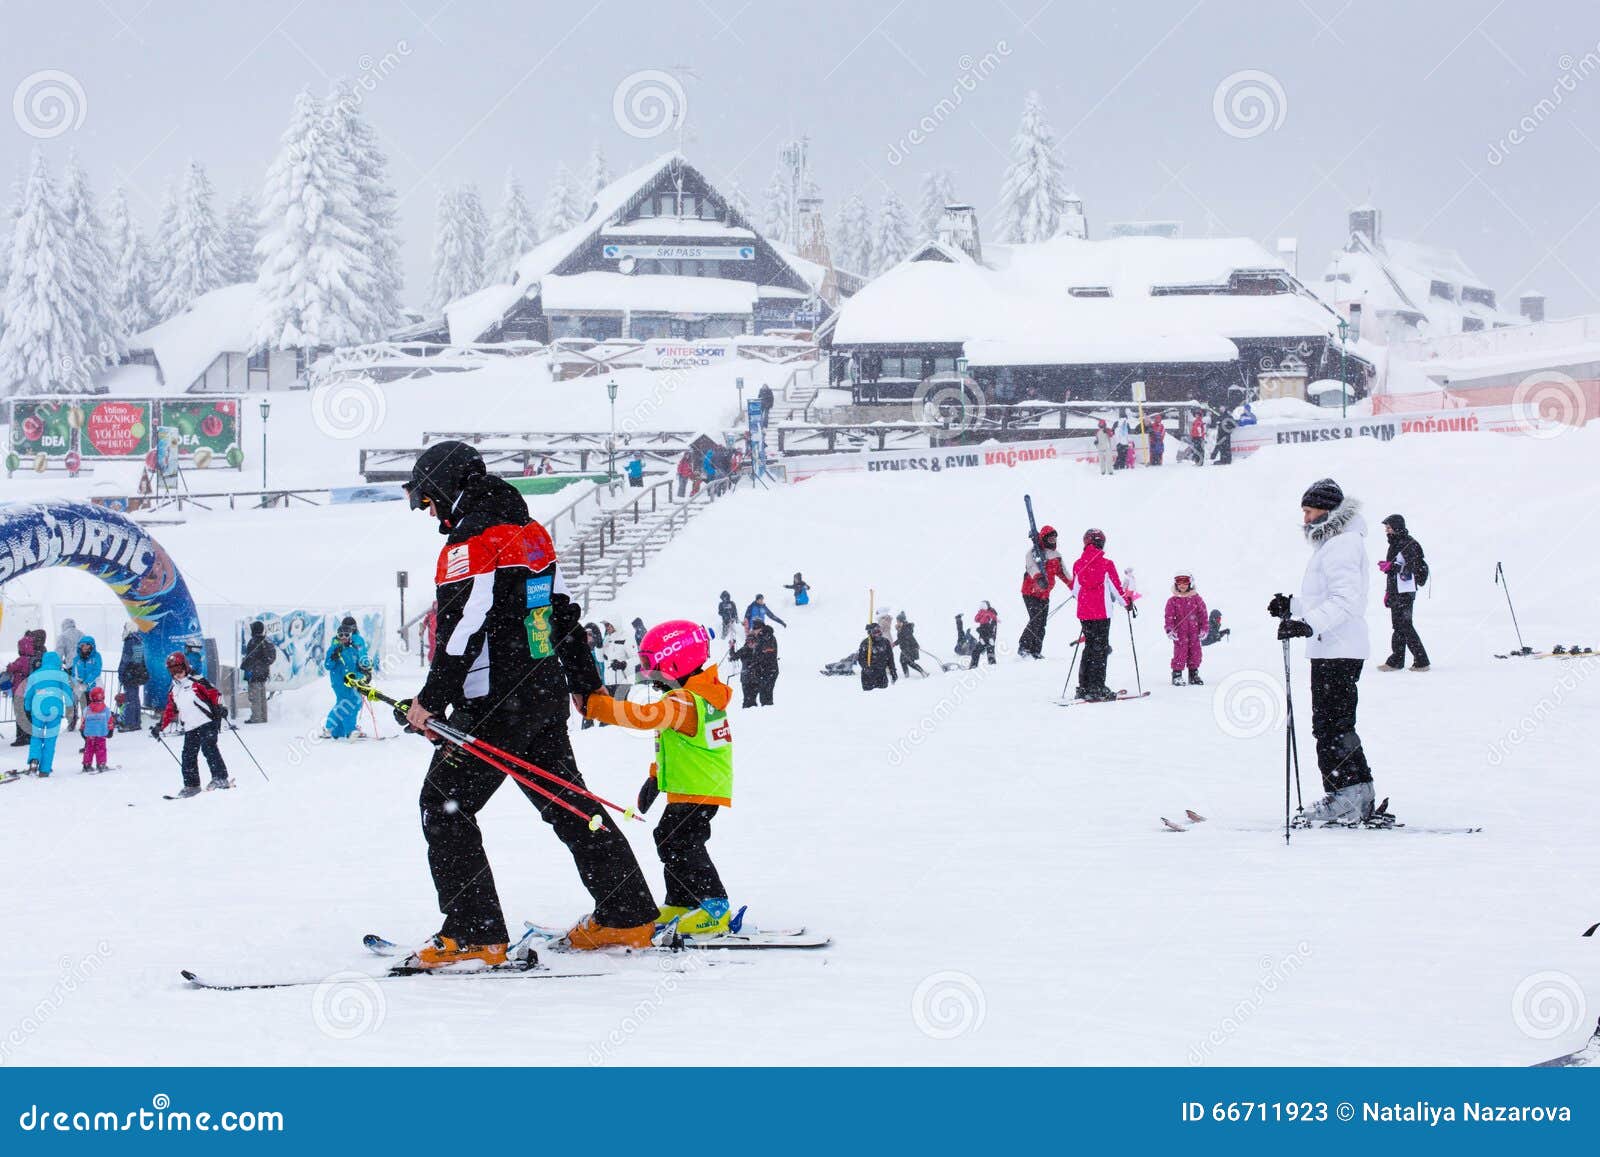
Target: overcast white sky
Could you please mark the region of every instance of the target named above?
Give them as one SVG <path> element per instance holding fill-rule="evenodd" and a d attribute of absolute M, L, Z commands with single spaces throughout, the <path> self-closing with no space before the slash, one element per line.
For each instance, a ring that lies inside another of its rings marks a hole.
<path fill-rule="evenodd" d="M 579 167 L 598 140 L 619 172 L 672 146 L 674 133 L 641 140 L 618 127 L 612 96 L 636 71 L 681 69 L 690 157 L 719 180 L 736 173 L 757 205 L 782 138 L 807 131 L 829 213 L 858 189 L 874 204 L 887 185 L 912 203 L 926 168 L 952 168 L 958 193 L 991 210 L 1025 91 L 1040 89 L 1095 236 L 1113 219 L 1181 218 L 1187 231 L 1302 239 L 1301 275 L 1318 279 L 1351 205 L 1369 198 L 1383 207 L 1389 234 L 1452 246 L 1506 299 L 1530 286 L 1548 293 L 1553 316 L 1600 309 L 1600 7 L 1591 0 L 1421 2 L 1417 0 L 1155 0 L 1118 4 L 1001 0 L 972 4 L 837 0 L 792 5 L 735 0 L 518 2 L 507 0 L 231 0 L 226 4 L 140 0 L 0 0 L 4 90 L 45 69 L 66 72 L 83 92 L 82 122 L 41 142 L 54 162 L 77 147 L 101 193 L 125 176 L 149 227 L 163 180 L 192 156 L 206 163 L 222 200 L 259 183 L 299 87 L 382 70 L 364 108 L 389 147 L 402 202 L 411 302 L 425 297 L 433 195 L 440 182 L 476 179 L 492 209 L 507 165 L 519 170 L 537 207 L 556 161 Z M 1268 122 L 1229 121 L 1214 99 L 1223 80 L 1247 69 L 1267 74 Z M 899 164 L 890 154 L 987 53 L 997 63 Z M 14 170 L 38 140 L 7 121 L 0 162 Z M 1519 145 L 1507 142 L 1517 125 L 1533 126 Z"/>

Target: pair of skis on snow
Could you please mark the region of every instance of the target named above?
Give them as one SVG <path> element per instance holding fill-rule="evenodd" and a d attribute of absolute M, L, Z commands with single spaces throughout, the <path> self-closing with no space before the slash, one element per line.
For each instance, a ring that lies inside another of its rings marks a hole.
<path fill-rule="evenodd" d="M 1346 823 L 1310 824 L 1293 828 L 1296 832 L 1331 829 L 1381 831 L 1401 831 L 1419 834 L 1473 834 L 1483 831 L 1482 826 L 1456 827 L 1430 827 L 1409 825 L 1398 820 L 1388 812 L 1389 801 L 1387 797 L 1378 806 L 1368 820 Z M 1164 816 L 1159 817 L 1164 831 L 1182 833 L 1190 830 L 1199 824 L 1207 822 L 1207 818 L 1192 810 L 1185 810 L 1183 822 L 1176 822 Z M 1242 827 L 1225 829 L 1249 832 L 1282 833 L 1282 826 L 1271 827 Z"/>
<path fill-rule="evenodd" d="M 528 923 L 523 937 L 508 950 L 508 963 L 499 966 L 475 965 L 426 970 L 403 962 L 368 978 L 375 982 L 418 976 L 547 979 L 566 979 L 610 975 L 615 968 L 597 967 L 619 955 L 670 959 L 686 950 L 801 950 L 826 948 L 832 939 L 804 928 L 765 930 L 744 926 L 745 907 L 730 922 L 730 932 L 709 936 L 681 936 L 669 925 L 659 932 L 656 946 L 646 949 L 582 953 L 563 944 L 566 929 Z M 180 973 L 192 987 L 216 991 L 243 991 L 313 986 L 325 983 L 328 978 L 232 982 L 213 982 L 188 969 Z M 376 934 L 363 936 L 363 946 L 376 957 L 392 958 L 407 952 L 398 943 Z"/>

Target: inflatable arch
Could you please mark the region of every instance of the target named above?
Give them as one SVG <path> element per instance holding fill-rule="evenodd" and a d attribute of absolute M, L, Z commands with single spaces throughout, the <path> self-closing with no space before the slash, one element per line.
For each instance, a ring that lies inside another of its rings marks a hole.
<path fill-rule="evenodd" d="M 154 703 L 164 702 L 170 681 L 164 665 L 169 652 L 201 642 L 202 632 L 197 610 L 181 574 L 165 550 L 141 527 L 120 514 L 99 506 L 63 501 L 0 506 L 0 584 L 43 567 L 66 566 L 84 570 L 108 584 L 143 635 L 151 682 L 145 691 Z M 118 652 L 108 646 L 107 669 L 114 669 Z"/>

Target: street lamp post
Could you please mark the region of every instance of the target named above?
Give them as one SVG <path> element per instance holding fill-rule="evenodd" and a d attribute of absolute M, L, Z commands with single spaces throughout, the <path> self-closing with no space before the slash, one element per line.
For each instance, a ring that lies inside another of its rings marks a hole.
<path fill-rule="evenodd" d="M 615 435 L 616 431 L 615 416 L 615 404 L 618 393 L 618 385 L 614 379 L 609 381 L 606 388 L 610 406 L 610 436 L 608 442 L 608 481 L 615 477 Z"/>
<path fill-rule="evenodd" d="M 1348 396 L 1348 386 L 1345 380 L 1346 376 L 1346 337 L 1349 326 L 1347 320 L 1342 315 L 1338 319 L 1338 329 L 1340 341 L 1340 374 L 1341 396 L 1341 419 L 1347 418 Z"/>
<path fill-rule="evenodd" d="M 267 426 L 270 410 L 270 400 L 264 396 L 259 403 L 259 411 L 262 422 L 262 505 L 266 505 L 267 473 Z"/>
<path fill-rule="evenodd" d="M 736 386 L 738 393 L 739 404 L 738 409 L 738 421 L 745 421 L 746 419 L 743 397 L 744 382 L 742 376 L 736 378 Z"/>

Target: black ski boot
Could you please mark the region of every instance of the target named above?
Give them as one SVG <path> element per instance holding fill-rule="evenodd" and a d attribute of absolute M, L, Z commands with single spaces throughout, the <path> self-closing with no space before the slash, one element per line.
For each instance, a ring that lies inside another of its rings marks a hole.
<path fill-rule="evenodd" d="M 1174 669 L 1171 674 L 1171 681 L 1173 686 L 1185 686 L 1182 672 Z"/>
<path fill-rule="evenodd" d="M 1189 685 L 1198 686 L 1203 685 L 1203 681 L 1200 676 L 1198 668 L 1190 668 L 1188 672 L 1188 681 Z"/>

